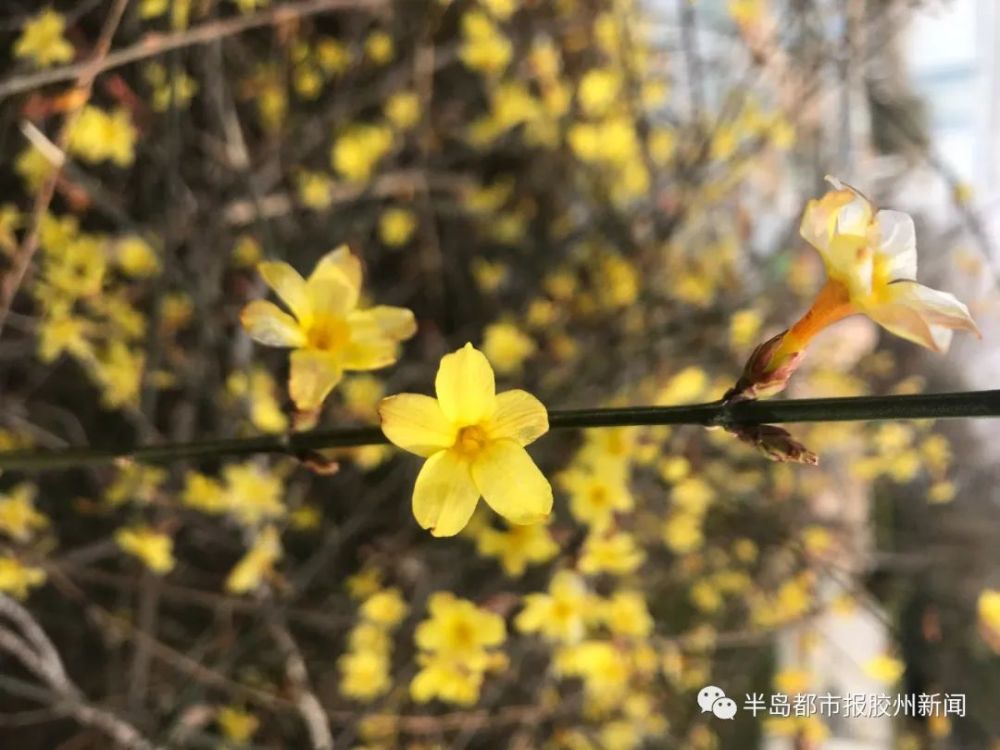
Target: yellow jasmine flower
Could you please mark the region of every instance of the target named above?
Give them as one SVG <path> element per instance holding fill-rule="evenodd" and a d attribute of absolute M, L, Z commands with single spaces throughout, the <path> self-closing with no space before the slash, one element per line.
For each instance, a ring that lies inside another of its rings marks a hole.
<path fill-rule="evenodd" d="M 299 199 L 305 207 L 315 210 L 322 210 L 328 208 L 333 202 L 333 180 L 324 173 L 304 170 L 296 174 L 297 191 Z"/>
<path fill-rule="evenodd" d="M 55 64 L 71 62 L 74 55 L 73 46 L 64 38 L 65 20 L 63 16 L 50 8 L 45 8 L 24 25 L 22 33 L 15 42 L 13 50 L 15 57 L 30 60 L 39 68 L 49 67 Z"/>
<path fill-rule="evenodd" d="M 421 105 L 419 97 L 414 91 L 401 91 L 393 94 L 388 98 L 384 106 L 386 118 L 398 129 L 403 131 L 411 129 L 420 119 L 421 113 Z"/>
<path fill-rule="evenodd" d="M 380 569 L 373 567 L 364 569 L 346 579 L 346 585 L 350 596 L 355 599 L 365 599 L 374 594 L 381 588 L 382 582 L 382 573 Z"/>
<path fill-rule="evenodd" d="M 0 495 L 0 531 L 15 540 L 21 542 L 28 541 L 36 530 L 44 528 L 48 525 L 48 519 L 34 508 L 34 501 L 37 490 L 35 486 L 27 483 L 22 483 L 15 486 L 7 492 Z"/>
<path fill-rule="evenodd" d="M 534 354 L 537 348 L 533 339 L 513 324 L 500 322 L 490 325 L 484 331 L 483 349 L 488 359 L 494 364 L 497 371 L 502 374 L 508 374 L 520 371 L 525 360 Z"/>
<path fill-rule="evenodd" d="M 986 589 L 981 592 L 978 598 L 977 609 L 980 632 L 984 640 L 995 653 L 1000 653 L 1000 590 Z"/>
<path fill-rule="evenodd" d="M 456 659 L 472 659 L 485 650 L 502 644 L 506 637 L 504 621 L 499 615 L 476 606 L 473 602 L 458 598 L 449 592 L 437 592 L 431 595 L 428 604 L 429 617 L 419 624 L 414 633 L 415 643 L 420 649 L 446 655 Z"/>
<path fill-rule="evenodd" d="M 383 399 L 379 409 L 383 432 L 393 444 L 427 459 L 416 481 L 413 496 L 413 512 L 419 524 L 436 536 L 453 536 L 467 525 L 481 495 L 496 512 L 515 524 L 533 524 L 547 517 L 552 507 L 552 487 L 523 448 L 548 431 L 548 415 L 543 404 L 526 391 L 514 390 L 496 394 L 494 372 L 485 356 L 468 342 L 465 347 L 442 358 L 435 381 L 436 399 L 424 395 L 402 394 Z"/>
<path fill-rule="evenodd" d="M 136 235 L 123 238 L 115 243 L 114 250 L 115 259 L 120 269 L 128 276 L 134 278 L 146 278 L 158 274 L 160 270 L 160 262 L 156 250 L 144 239 Z"/>
<path fill-rule="evenodd" d="M 31 588 L 39 586 L 46 580 L 46 573 L 42 568 L 27 566 L 15 557 L 0 554 L 0 592 L 7 593 L 18 599 L 25 599 Z"/>
<path fill-rule="evenodd" d="M 465 14 L 462 19 L 462 34 L 463 42 L 459 52 L 462 62 L 471 69 L 489 75 L 498 75 L 506 69 L 511 59 L 513 51 L 511 42 L 486 14 L 474 11 Z"/>
<path fill-rule="evenodd" d="M 449 657 L 436 654 L 421 654 L 416 658 L 421 668 L 411 681 L 410 688 L 411 698 L 418 703 L 425 703 L 435 698 L 442 701 L 462 706 L 471 706 L 478 700 L 483 680 L 484 670 L 472 667 L 468 664 Z"/>
<path fill-rule="evenodd" d="M 398 207 L 393 207 L 382 212 L 379 221 L 379 236 L 383 243 L 390 247 L 399 247 L 409 242 L 417 226 L 417 220 L 415 214 L 409 209 Z"/>
<path fill-rule="evenodd" d="M 550 640 L 571 643 L 577 642 L 583 638 L 588 621 L 596 615 L 594 607 L 595 599 L 580 576 L 570 571 L 558 571 L 551 581 L 548 592 L 528 594 L 524 597 L 524 607 L 515 620 L 518 629 L 525 633 L 537 632 Z"/>
<path fill-rule="evenodd" d="M 373 594 L 365 600 L 361 607 L 361 614 L 363 618 L 384 627 L 391 628 L 399 624 L 406 615 L 408 608 L 398 588 L 390 588 Z"/>
<path fill-rule="evenodd" d="M 895 684 L 901 677 L 905 669 L 905 664 L 901 661 L 891 656 L 883 654 L 870 659 L 864 666 L 865 672 L 874 679 L 887 684 Z"/>
<path fill-rule="evenodd" d="M 231 593 L 240 594 L 249 592 L 260 586 L 264 578 L 272 572 L 274 564 L 282 556 L 282 549 L 279 534 L 273 526 L 268 526 L 261 530 L 250 549 L 231 571 L 226 581 L 225 588 Z"/>
<path fill-rule="evenodd" d="M 545 562 L 551 559 L 559 552 L 559 548 L 547 527 L 543 524 L 525 525 L 508 524 L 507 530 L 500 530 L 489 527 L 484 528 L 476 535 L 477 551 L 481 555 L 497 558 L 506 574 L 512 577 L 520 577 L 528 565 Z"/>
<path fill-rule="evenodd" d="M 378 163 L 392 148 L 393 134 L 390 128 L 384 125 L 361 124 L 352 126 L 336 139 L 331 152 L 331 163 L 334 169 L 346 179 L 357 182 L 364 182 L 370 179 Z"/>
<path fill-rule="evenodd" d="M 766 370 L 770 372 L 778 369 L 803 350 L 816 334 L 836 321 L 853 314 L 864 314 L 893 334 L 938 352 L 947 351 L 954 330 L 963 330 L 978 334 L 978 329 L 965 305 L 951 294 L 926 287 L 916 282 L 917 260 L 915 232 L 911 217 L 899 211 L 878 209 L 858 191 L 832 178 L 828 178 L 834 188 L 819 200 L 811 200 L 805 210 L 800 228 L 800 235 L 819 252 L 824 262 L 828 279 L 809 311 L 782 337 L 777 348 L 769 354 Z"/>
<path fill-rule="evenodd" d="M 257 730 L 259 726 L 259 720 L 252 714 L 240 708 L 230 706 L 219 709 L 216 715 L 215 720 L 227 740 L 237 744 L 245 744 Z"/>
<path fill-rule="evenodd" d="M 134 149 L 137 133 L 128 111 L 121 108 L 109 113 L 93 105 L 87 105 L 80 113 L 69 134 L 68 150 L 88 163 L 96 163 L 108 160 L 121 167 L 130 165 L 134 159 Z"/>
<path fill-rule="evenodd" d="M 570 511 L 576 520 L 589 525 L 593 528 L 603 528 L 609 524 L 617 513 L 624 513 L 632 510 L 634 503 L 633 497 L 628 487 L 628 477 L 625 464 L 617 460 L 604 457 L 595 460 L 592 466 L 572 468 L 560 475 L 560 484 L 570 495 Z"/>
<path fill-rule="evenodd" d="M 166 534 L 147 526 L 141 526 L 128 529 L 124 528 L 118 530 L 115 534 L 115 541 L 122 550 L 138 558 L 153 572 L 159 574 L 164 574 L 172 570 L 175 564 L 172 539 Z"/>
<path fill-rule="evenodd" d="M 272 472 L 262 468 L 252 461 L 246 463 L 226 466 L 222 473 L 225 482 L 225 486 L 221 502 L 225 510 L 246 526 L 254 526 L 263 521 L 279 518 L 285 515 L 286 510 L 283 501 L 284 488 L 281 479 Z"/>
<path fill-rule="evenodd" d="M 368 650 L 359 650 L 345 653 L 338 659 L 337 666 L 341 673 L 340 692 L 346 697 L 363 702 L 368 702 L 384 694 L 391 686 L 389 658 L 387 654 Z"/>
<path fill-rule="evenodd" d="M 578 565 L 580 571 L 586 574 L 594 574 L 605 573 L 621 575 L 633 572 L 641 565 L 645 558 L 645 553 L 638 547 L 630 534 L 623 532 L 607 535 L 592 532 L 585 541 Z"/>
<path fill-rule="evenodd" d="M 602 602 L 600 606 L 600 617 L 613 635 L 641 638 L 645 638 L 652 632 L 654 623 L 642 594 L 637 591 L 618 591 L 610 598 Z"/>
<path fill-rule="evenodd" d="M 392 36 L 383 31 L 374 31 L 367 36 L 364 45 L 366 56 L 373 62 L 379 65 L 383 65 L 389 62 L 393 59 L 395 52 L 394 42 Z"/>
<path fill-rule="evenodd" d="M 288 264 L 281 262 L 263 262 L 257 267 L 265 281 L 285 303 L 292 314 L 287 314 L 270 301 L 258 300 L 249 303 L 240 315 L 243 326 L 255 340 L 266 345 L 293 348 L 289 385 L 290 395 L 299 410 L 305 412 L 317 410 L 346 370 L 375 370 L 392 364 L 397 359 L 399 343 L 415 334 L 416 326 L 412 312 L 403 308 L 384 306 L 361 309 L 359 305 L 362 278 L 361 263 L 345 245 L 322 257 L 307 281 Z"/>

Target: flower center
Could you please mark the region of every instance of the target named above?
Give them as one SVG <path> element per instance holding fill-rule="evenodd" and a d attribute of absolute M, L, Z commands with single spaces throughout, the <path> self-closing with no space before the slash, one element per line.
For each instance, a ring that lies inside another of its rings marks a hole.
<path fill-rule="evenodd" d="M 307 336 L 309 348 L 327 351 L 333 351 L 344 347 L 350 340 L 350 328 L 344 319 L 333 317 L 322 317 L 315 320 L 309 328 Z"/>
<path fill-rule="evenodd" d="M 454 447 L 463 455 L 471 458 L 476 456 L 485 447 L 488 442 L 488 438 L 484 430 L 478 425 L 464 427 L 460 430 Z"/>

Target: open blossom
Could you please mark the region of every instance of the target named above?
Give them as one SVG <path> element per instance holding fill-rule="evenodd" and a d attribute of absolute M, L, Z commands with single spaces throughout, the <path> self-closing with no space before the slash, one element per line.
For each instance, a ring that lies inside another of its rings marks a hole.
<path fill-rule="evenodd" d="M 386 367 L 397 360 L 399 343 L 415 334 L 416 326 L 412 312 L 405 308 L 382 306 L 361 309 L 359 305 L 362 277 L 360 260 L 344 245 L 322 257 L 309 277 L 305 279 L 286 262 L 262 262 L 257 268 L 265 281 L 278 295 L 291 311 L 291 315 L 266 300 L 255 300 L 245 307 L 241 315 L 242 324 L 254 339 L 265 345 L 293 348 L 289 386 L 291 398 L 301 412 L 316 411 L 346 371 L 366 371 Z"/>
<path fill-rule="evenodd" d="M 827 281 L 811 307 L 793 327 L 761 345 L 751 356 L 737 390 L 745 397 L 757 397 L 781 390 L 802 356 L 809 341 L 826 327 L 850 315 L 863 314 L 896 335 L 940 353 L 947 351 L 954 330 L 963 330 L 978 334 L 978 330 L 965 305 L 949 293 L 923 286 L 916 281 L 917 263 L 915 230 L 912 217 L 902 212 L 877 208 L 858 191 L 832 178 L 828 178 L 834 188 L 820 199 L 809 201 L 802 219 L 799 234 L 821 254 L 827 274 Z"/>
<path fill-rule="evenodd" d="M 481 496 L 498 513 L 514 524 L 538 523 L 550 513 L 553 498 L 550 484 L 523 448 L 549 430 L 546 408 L 533 396 L 519 389 L 496 394 L 494 373 L 486 357 L 470 344 L 442 358 L 435 382 L 437 398 L 415 394 L 402 394 L 383 399 L 379 409 L 383 432 L 393 444 L 427 459 L 414 485 L 413 512 L 419 524 L 437 536 L 453 536 L 466 526 Z"/>

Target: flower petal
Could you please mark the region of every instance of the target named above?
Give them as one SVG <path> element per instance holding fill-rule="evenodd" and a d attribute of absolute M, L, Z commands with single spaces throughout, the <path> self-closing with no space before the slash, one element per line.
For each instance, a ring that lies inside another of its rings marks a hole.
<path fill-rule="evenodd" d="M 289 388 L 291 397 L 299 411 L 310 411 L 318 409 L 332 389 L 340 380 L 343 374 L 340 358 L 327 352 L 315 350 L 297 350 L 291 354 Z"/>
<path fill-rule="evenodd" d="M 340 246 L 326 254 L 320 259 L 310 277 L 310 281 L 319 278 L 326 278 L 332 276 L 342 276 L 355 290 L 360 290 L 362 283 L 362 269 L 360 259 L 352 253 L 347 245 Z"/>
<path fill-rule="evenodd" d="M 893 210 L 880 210 L 876 215 L 876 222 L 874 226 L 877 235 L 872 243 L 880 254 L 888 263 L 888 280 L 915 279 L 917 270 L 917 259 L 915 229 L 913 220 L 907 213 Z"/>
<path fill-rule="evenodd" d="M 396 341 L 400 341 L 408 339 L 416 333 L 417 327 L 413 313 L 409 309 L 391 306 L 377 306 L 353 312 L 348 320 L 353 324 L 373 326 L 386 336 Z"/>
<path fill-rule="evenodd" d="M 853 290 L 863 293 L 870 291 L 873 253 L 866 248 L 868 231 L 873 214 L 873 208 L 870 202 L 856 190 L 828 177 L 836 189 L 828 192 L 820 200 L 809 200 L 800 225 L 800 235 L 819 252 L 830 276 L 844 283 Z"/>
<path fill-rule="evenodd" d="M 399 354 L 399 348 L 395 341 L 379 336 L 359 340 L 356 332 L 354 332 L 352 342 L 342 351 L 342 358 L 345 369 L 357 371 L 369 371 L 383 368 L 395 363 Z"/>
<path fill-rule="evenodd" d="M 949 293 L 929 288 L 912 281 L 901 280 L 888 285 L 888 298 L 882 303 L 866 310 L 867 315 L 892 333 L 940 353 L 947 351 L 952 337 L 952 330 L 965 330 L 979 335 L 979 331 L 966 306 Z"/>
<path fill-rule="evenodd" d="M 474 511 L 479 499 L 479 493 L 470 475 L 468 463 L 451 450 L 441 450 L 429 457 L 420 471 L 415 484 L 412 503 L 414 516 L 422 528 L 429 529 L 435 537 L 454 536 L 466 526 Z"/>
<path fill-rule="evenodd" d="M 496 410 L 486 428 L 490 439 L 510 439 L 522 446 L 529 444 L 549 430 L 547 409 L 537 398 L 526 391 L 514 389 L 496 395 Z"/>
<path fill-rule="evenodd" d="M 435 381 L 435 387 L 438 400 L 444 413 L 453 423 L 463 426 L 474 425 L 492 416 L 496 406 L 494 372 L 485 356 L 468 342 L 463 348 L 442 357 Z"/>
<path fill-rule="evenodd" d="M 392 443 L 405 450 L 424 456 L 429 456 L 440 450 L 454 445 L 457 435 L 457 430 L 445 417 L 436 400 L 428 396 L 416 394 L 400 394 L 382 399 L 378 408 L 383 432 Z"/>
<path fill-rule="evenodd" d="M 284 262 L 262 262 L 258 264 L 258 271 L 266 283 L 284 302 L 302 325 L 307 326 L 310 318 L 310 304 L 305 280 L 301 276 L 292 266 Z"/>
<path fill-rule="evenodd" d="M 343 277 L 339 275 L 331 275 L 318 278 L 312 276 L 306 286 L 308 301 L 314 320 L 329 317 L 344 318 L 357 306 L 358 298 L 358 289 L 354 287 Z"/>
<path fill-rule="evenodd" d="M 478 489 L 491 507 L 510 522 L 523 525 L 537 523 L 544 519 L 551 511 L 553 500 L 551 485 L 535 464 L 524 448 L 512 440 L 498 440 L 487 445 L 472 464 L 472 476 Z"/>
<path fill-rule="evenodd" d="M 240 317 L 243 327 L 251 337 L 260 343 L 268 346 L 297 347 L 304 345 L 306 338 L 304 333 L 294 318 L 269 301 L 255 300 L 244 307 Z"/>

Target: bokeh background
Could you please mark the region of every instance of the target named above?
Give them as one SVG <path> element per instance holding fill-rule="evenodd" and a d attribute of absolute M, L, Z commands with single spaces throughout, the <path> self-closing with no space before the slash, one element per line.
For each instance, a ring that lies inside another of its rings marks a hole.
<path fill-rule="evenodd" d="M 994 0 L 168 0 L 7 0 L 0 9 L 0 253 L 0 444 L 7 449 L 130 445 L 292 430 L 285 353 L 253 344 L 238 324 L 240 308 L 268 292 L 254 270 L 258 259 L 284 259 L 306 274 L 327 250 L 346 242 L 363 261 L 368 299 L 413 309 L 420 329 L 392 368 L 345 378 L 328 401 L 319 425 L 371 424 L 383 394 L 430 391 L 439 358 L 470 340 L 491 358 L 501 388 L 525 387 L 551 408 L 702 402 L 721 396 L 757 343 L 789 326 L 824 281 L 820 258 L 797 237 L 800 212 L 830 173 L 917 219 L 920 280 L 968 302 L 984 337 L 959 336 L 947 356 L 932 355 L 852 317 L 821 335 L 788 392 L 793 398 L 994 388 L 1000 369 L 997 281 L 1000 171 L 1000 9 Z M 3 473 L 0 491 L 0 746 L 20 749 L 133 747 L 360 748 L 997 748 L 1000 741 L 1000 504 L 996 421 L 796 425 L 793 434 L 822 456 L 819 467 L 771 463 L 727 434 L 697 428 L 618 428 L 546 435 L 531 452 L 556 489 L 556 510 L 548 526 L 512 529 L 484 508 L 458 538 L 434 540 L 413 521 L 409 501 L 420 460 L 380 445 L 337 453 L 333 476 L 288 458 L 254 457 Z M 908 718 L 752 716 L 742 709 L 745 694 L 964 694 L 965 716 Z M 695 696 L 713 683 L 742 706 L 732 722 L 699 711 Z M 417 631 L 445 633 L 436 652 Z"/>

